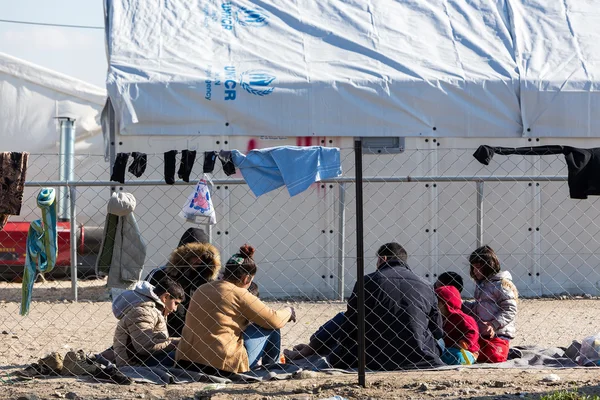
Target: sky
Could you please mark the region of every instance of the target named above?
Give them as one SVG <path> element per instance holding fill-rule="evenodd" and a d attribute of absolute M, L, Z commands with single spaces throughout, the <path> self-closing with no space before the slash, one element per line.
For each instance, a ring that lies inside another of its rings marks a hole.
<path fill-rule="evenodd" d="M 4 53 L 65 74 L 104 88 L 107 68 L 103 29 L 83 29 L 25 25 L 0 22 L 0 52 Z M 62 24 L 103 27 L 103 0 L 0 0 L 0 19 Z"/>

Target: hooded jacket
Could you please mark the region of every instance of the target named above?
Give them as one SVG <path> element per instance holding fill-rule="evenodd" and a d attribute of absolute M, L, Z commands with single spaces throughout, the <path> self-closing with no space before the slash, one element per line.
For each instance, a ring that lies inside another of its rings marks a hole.
<path fill-rule="evenodd" d="M 140 279 L 146 255 L 146 246 L 133 213 L 136 206 L 136 199 L 132 194 L 121 192 L 112 194 L 107 206 L 107 211 L 101 248 L 96 264 L 96 273 L 108 273 L 107 288 L 128 288 Z"/>
<path fill-rule="evenodd" d="M 476 281 L 476 286 L 474 296 L 474 301 L 464 303 L 464 307 L 467 312 L 475 318 L 481 332 L 483 328 L 482 322 L 490 322 L 494 328 L 496 336 L 500 336 L 509 339 L 514 339 L 516 334 L 517 298 L 517 293 L 513 290 L 512 277 L 508 271 L 503 271 L 484 280 Z"/>
<path fill-rule="evenodd" d="M 211 266 L 211 270 L 200 273 L 197 269 L 185 268 L 181 271 L 171 271 L 174 273 L 169 274 L 169 265 L 177 261 L 172 259 L 174 254 L 178 252 L 181 246 L 187 244 L 192 252 L 199 255 L 206 252 L 218 253 L 217 249 L 208 243 L 193 241 L 195 237 L 199 237 L 190 231 L 191 227 L 183 236 L 177 249 L 171 255 L 171 259 L 167 266 L 158 267 L 150 272 L 145 280 L 156 286 L 163 279 L 168 276 L 173 279 L 183 287 L 185 294 L 185 299 L 170 317 L 167 322 L 169 333 L 171 337 L 181 337 L 185 321 L 186 314 L 191 299 L 196 289 L 200 286 L 215 279 L 220 269 L 220 257 L 217 265 Z M 201 229 L 194 233 L 204 232 Z M 188 242 L 184 242 L 184 238 L 187 238 Z"/>
<path fill-rule="evenodd" d="M 176 349 L 176 342 L 170 339 L 167 330 L 166 320 L 163 314 L 164 306 L 159 297 L 154 294 L 154 286 L 146 282 L 138 282 L 132 290 L 127 290 L 114 300 L 112 309 L 114 316 L 119 319 L 113 340 L 113 345 L 117 366 L 134 365 L 142 365 L 147 358 L 154 353 L 161 351 L 172 351 Z"/>
<path fill-rule="evenodd" d="M 461 348 L 461 342 L 464 342 L 470 352 L 475 353 L 479 352 L 480 348 L 479 343 L 479 331 L 477 323 L 474 318 L 468 315 L 461 310 L 462 306 L 462 300 L 460 294 L 457 289 L 451 286 L 442 286 L 435 290 L 439 300 L 444 304 L 449 314 L 443 317 L 444 322 L 443 326 L 444 332 L 444 343 L 447 348 Z"/>

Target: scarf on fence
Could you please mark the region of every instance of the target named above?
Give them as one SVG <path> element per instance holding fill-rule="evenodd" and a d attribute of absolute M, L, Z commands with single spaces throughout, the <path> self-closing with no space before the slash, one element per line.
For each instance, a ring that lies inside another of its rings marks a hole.
<path fill-rule="evenodd" d="M 52 188 L 43 188 L 39 193 L 37 199 L 37 204 L 42 212 L 42 218 L 31 222 L 27 237 L 27 249 L 22 288 L 22 299 L 20 313 L 23 316 L 28 314 L 31 301 L 33 286 L 36 279 L 38 271 L 42 273 L 49 272 L 54 268 L 56 261 L 58 249 L 57 246 L 57 215 L 55 197 L 55 190 Z"/>

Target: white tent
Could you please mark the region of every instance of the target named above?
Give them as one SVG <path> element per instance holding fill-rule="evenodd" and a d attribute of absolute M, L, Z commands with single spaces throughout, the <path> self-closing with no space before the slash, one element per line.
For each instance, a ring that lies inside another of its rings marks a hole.
<path fill-rule="evenodd" d="M 485 168 L 470 155 L 479 144 L 514 147 L 536 144 L 567 144 L 580 147 L 599 147 L 600 8 L 587 0 L 542 1 L 530 0 L 466 1 L 458 0 L 375 0 L 282 1 L 268 0 L 204 0 L 157 2 L 134 0 L 105 0 L 108 64 L 107 90 L 116 115 L 113 151 L 147 151 L 157 154 L 172 149 L 216 150 L 311 144 L 342 147 L 345 174 L 353 168 L 352 136 L 406 136 L 404 155 L 365 155 L 365 176 L 541 176 L 566 176 L 565 163 L 557 159 L 519 158 Z M 592 227 L 579 227 L 580 221 L 597 220 L 600 199 L 594 198 L 583 203 L 568 199 L 566 182 L 485 183 L 486 202 L 483 241 L 499 249 L 522 294 L 597 292 L 600 241 Z M 213 240 L 223 254 L 231 254 L 248 239 L 264 251 L 259 262 L 268 266 L 259 283 L 269 295 L 310 295 L 330 293 L 339 279 L 336 261 L 345 259 L 346 282 L 354 282 L 354 248 L 348 248 L 338 260 L 331 235 L 339 219 L 333 212 L 339 199 L 336 189 L 324 186 L 290 199 L 282 190 L 255 199 L 246 195 L 246 188 L 218 188 L 213 195 L 220 218 L 213 230 L 223 233 Z M 413 183 L 365 185 L 370 215 L 364 225 L 366 249 L 376 249 L 384 235 L 406 245 L 414 271 L 432 281 L 442 271 L 464 269 L 464 256 L 476 247 L 477 190 L 474 182 L 439 184 L 435 185 Z M 239 216 L 248 212 L 276 237 L 266 238 Z M 304 217 L 290 224 L 298 228 L 283 240 L 279 230 L 293 215 Z M 176 213 L 180 201 L 172 201 L 159 216 L 165 220 Z M 349 198 L 347 220 L 353 220 L 354 203 Z M 160 229 L 161 240 L 175 235 L 170 229 Z M 355 243 L 355 233 L 349 230 L 345 241 Z M 157 188 L 148 198 L 161 198 Z M 148 220 L 148 231 L 157 222 Z"/>
<path fill-rule="evenodd" d="M 106 101 L 106 91 L 102 88 L 8 55 L 0 52 L 0 133 L 3 140 L 1 151 L 30 151 L 27 173 L 27 182 L 57 181 L 59 177 L 59 166 L 60 137 L 58 117 L 67 117 L 75 119 L 76 129 L 75 156 L 76 180 L 93 180 L 106 175 L 107 168 L 103 156 L 104 148 L 100 117 L 102 109 Z M 39 217 L 39 210 L 35 203 L 35 196 L 39 188 L 27 187 L 24 194 L 24 202 L 20 216 L 12 216 L 10 221 L 29 221 Z M 79 204 L 87 204 L 90 208 L 103 209 L 107 200 L 96 195 L 102 188 L 85 188 L 79 192 Z M 79 210 L 78 223 L 97 225 L 102 222 L 101 218 L 86 210 Z"/>
<path fill-rule="evenodd" d="M 468 137 L 598 137 L 599 114 L 600 40 L 600 9 L 594 2 L 578 0 L 555 2 L 528 0 L 470 1 L 455 0 L 407 1 L 390 0 L 366 1 L 344 1 L 206 0 L 155 2 L 139 0 L 105 0 L 109 70 L 107 88 L 119 121 L 120 134 L 129 135 L 411 136 Z"/>
<path fill-rule="evenodd" d="M 68 117 L 76 119 L 78 148 L 82 151 L 91 147 L 91 136 L 101 137 L 100 113 L 106 100 L 106 90 L 60 73 L 36 65 L 0 52 L 0 130 L 3 140 L 2 151 L 28 151 L 32 153 L 57 153 L 59 138 L 56 117 Z M 95 150 L 101 153 L 103 148 L 99 147 Z"/>

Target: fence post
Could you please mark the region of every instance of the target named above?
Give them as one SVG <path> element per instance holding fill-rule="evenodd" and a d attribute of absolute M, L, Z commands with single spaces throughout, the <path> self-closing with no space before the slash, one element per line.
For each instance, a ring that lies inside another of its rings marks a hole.
<path fill-rule="evenodd" d="M 363 215 L 363 205 L 362 142 L 360 137 L 355 138 L 354 150 L 355 154 L 356 192 L 356 213 L 357 267 L 357 304 L 358 308 L 357 312 L 358 326 L 358 382 L 360 386 L 366 387 L 365 335 L 365 313 L 364 300 L 365 296 L 364 289 L 364 256 Z"/>
<path fill-rule="evenodd" d="M 77 240 L 77 232 L 76 209 L 76 190 L 77 190 L 75 186 L 69 187 L 70 191 L 70 238 L 71 272 L 71 279 L 73 300 L 76 302 L 78 301 L 78 294 L 77 271 L 78 270 L 77 263 L 77 249 L 78 245 Z"/>
<path fill-rule="evenodd" d="M 345 237 L 345 196 L 346 184 L 342 182 L 337 186 L 339 187 L 338 204 L 339 209 L 338 212 L 338 257 L 337 296 L 338 300 L 342 301 L 344 300 L 345 278 Z"/>
<path fill-rule="evenodd" d="M 213 240 L 212 225 L 209 223 L 206 224 L 207 234 L 209 239 L 209 243 L 213 243 Z"/>
<path fill-rule="evenodd" d="M 109 176 L 112 176 L 113 169 L 116 158 L 116 133 L 117 125 L 115 116 L 115 112 L 109 97 L 106 104 L 107 110 L 108 120 L 108 134 L 109 138 L 108 149 Z M 116 187 L 113 183 L 109 188 L 110 192 L 108 198 L 116 191 Z M 106 132 L 103 133 L 106 135 Z"/>
<path fill-rule="evenodd" d="M 483 245 L 483 224 L 484 212 L 483 208 L 484 196 L 484 181 L 476 181 L 477 195 L 477 249 Z"/>
<path fill-rule="evenodd" d="M 75 136 L 75 120 L 67 117 L 59 117 L 60 129 L 60 143 L 59 166 L 59 180 L 65 182 L 74 181 L 74 158 Z M 69 204 L 69 187 L 59 187 L 58 218 L 59 221 L 69 221 L 70 217 Z"/>

